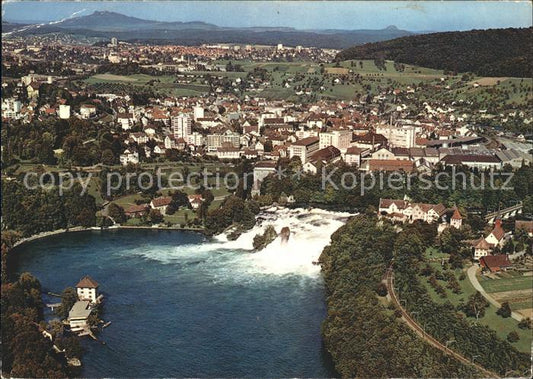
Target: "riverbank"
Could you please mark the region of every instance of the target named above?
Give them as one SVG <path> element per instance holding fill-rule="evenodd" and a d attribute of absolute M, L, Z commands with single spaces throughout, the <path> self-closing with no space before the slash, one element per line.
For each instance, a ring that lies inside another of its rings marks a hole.
<path fill-rule="evenodd" d="M 105 229 L 134 229 L 157 230 L 166 230 L 189 231 L 196 232 L 200 233 L 205 234 L 205 229 L 203 228 L 181 227 L 177 226 L 178 227 L 156 226 L 158 225 L 152 226 L 144 226 L 124 225 L 120 225 L 116 226 L 113 226 Z"/>
<path fill-rule="evenodd" d="M 56 235 L 66 233 L 75 232 L 88 231 L 93 229 L 91 228 L 86 228 L 78 226 L 79 227 L 75 227 L 67 229 L 59 229 L 51 231 L 43 232 L 19 239 L 13 244 L 12 248 L 14 248 L 28 242 Z"/>
<path fill-rule="evenodd" d="M 11 249 L 13 249 L 25 243 L 41 239 L 52 236 L 66 233 L 70 233 L 90 231 L 98 231 L 122 229 L 130 229 L 153 230 L 164 230 L 187 231 L 191 231 L 200 233 L 205 235 L 205 231 L 203 228 L 177 227 L 160 226 L 156 225 L 152 226 L 138 226 L 118 225 L 114 225 L 114 226 L 102 228 L 100 227 L 88 227 L 88 228 L 79 226 L 71 228 L 65 229 L 59 229 L 51 231 L 44 232 L 32 235 L 28 237 L 21 238 L 14 243 Z"/>

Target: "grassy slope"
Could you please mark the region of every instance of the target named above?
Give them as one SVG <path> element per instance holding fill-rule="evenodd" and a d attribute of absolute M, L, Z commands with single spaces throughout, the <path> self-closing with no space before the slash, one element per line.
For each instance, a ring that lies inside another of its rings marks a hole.
<path fill-rule="evenodd" d="M 447 76 L 445 82 L 440 82 L 440 77 L 445 77 L 442 70 L 406 65 L 404 70 L 400 72 L 395 70 L 393 61 L 387 61 L 385 65 L 387 69 L 382 71 L 375 65 L 373 60 L 342 61 L 339 66 L 353 70 L 355 74 L 362 75 L 362 85 L 370 85 L 372 90 L 376 91 L 377 87 L 391 86 L 402 89 L 425 82 L 433 82 L 441 86 L 440 90 L 432 91 L 431 96 L 441 97 L 446 95 L 465 100 L 480 100 L 490 96 L 489 92 L 497 89 L 510 91 L 510 99 L 504 101 L 509 103 L 514 102 L 524 104 L 529 100 L 533 99 L 533 91 L 513 92 L 512 86 L 518 87 L 521 83 L 531 88 L 533 83 L 530 79 L 512 78 L 501 78 L 500 83 L 474 88 L 472 84 L 482 77 L 473 77 L 470 82 L 463 84 L 460 80 L 462 75 L 452 76 Z M 324 82 L 324 91 L 316 93 L 318 97 L 349 100 L 354 98 L 355 94 L 366 92 L 361 84 L 331 84 L 333 76 L 324 77 L 320 72 L 320 66 L 312 62 L 257 62 L 243 61 L 233 63 L 241 65 L 246 72 L 212 72 L 194 71 L 186 74 L 202 75 L 209 74 L 213 76 L 235 78 L 244 77 L 255 68 L 260 67 L 268 70 L 272 77 L 271 86 L 266 88 L 259 92 L 249 90 L 248 95 L 291 100 L 305 99 L 307 96 L 296 96 L 294 89 L 294 85 L 300 85 L 306 88 L 309 80 L 317 79 Z M 154 90 L 176 96 L 190 96 L 199 95 L 208 91 L 203 78 L 197 77 L 189 84 L 177 84 L 173 83 L 175 76 L 170 75 L 154 77 L 139 74 L 125 77 L 96 75 L 85 80 L 87 84 L 114 88 L 111 86 L 131 86 L 149 90 Z M 282 80 L 292 79 L 291 88 L 282 87 Z M 146 85 L 152 78 L 160 81 L 151 86 Z M 296 75 L 303 76 L 303 80 L 295 81 Z M 336 67 L 332 64 L 326 64 L 325 67 Z M 219 64 L 224 64 L 228 61 L 218 61 Z M 358 62 L 363 62 L 362 68 Z M 451 86 L 445 90 L 444 86 Z"/>
<path fill-rule="evenodd" d="M 532 333 L 531 330 L 526 330 L 518 328 L 518 322 L 511 318 L 503 318 L 496 314 L 497 308 L 491 305 L 486 309 L 485 316 L 479 320 L 480 324 L 485 325 L 496 331 L 497 334 L 500 338 L 505 340 L 509 332 L 516 331 L 521 339 L 518 342 L 511 344 L 519 350 L 525 352 L 531 352 Z M 428 282 L 427 278 L 421 278 L 421 282 L 426 286 L 431 297 L 435 302 L 442 303 L 449 301 L 456 307 L 461 301 L 466 303 L 468 297 L 476 292 L 467 277 L 463 280 L 458 280 L 462 270 L 456 270 L 455 274 L 461 289 L 461 294 L 454 294 L 451 290 L 447 289 L 445 281 L 438 281 L 446 290 L 447 297 L 443 298 L 438 295 Z M 430 262 L 430 264 L 433 268 L 442 270 L 440 262 Z M 477 320 L 468 318 L 473 323 Z"/>

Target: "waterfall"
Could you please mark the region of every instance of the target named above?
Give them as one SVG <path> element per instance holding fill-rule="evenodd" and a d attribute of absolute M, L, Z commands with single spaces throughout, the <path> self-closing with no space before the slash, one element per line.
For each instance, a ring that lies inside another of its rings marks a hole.
<path fill-rule="evenodd" d="M 222 278 L 229 280 L 253 280 L 262 275 L 300 275 L 311 276 L 318 275 L 321 267 L 312 263 L 317 261 L 324 247 L 329 244 L 331 235 L 353 214 L 327 211 L 319 209 L 292 209 L 277 207 L 264 209 L 258 214 L 256 226 L 232 241 L 228 240 L 225 234 L 218 235 L 211 239 L 206 239 L 202 244 L 189 244 L 166 248 L 143 246 L 129 253 L 136 254 L 165 263 L 178 265 L 182 268 L 193 265 L 197 270 L 200 265 L 204 272 L 218 280 Z M 283 244 L 280 235 L 263 250 L 253 251 L 253 238 L 258 234 L 262 234 L 268 225 L 272 225 L 278 233 L 286 226 L 290 229 L 290 239 Z"/>

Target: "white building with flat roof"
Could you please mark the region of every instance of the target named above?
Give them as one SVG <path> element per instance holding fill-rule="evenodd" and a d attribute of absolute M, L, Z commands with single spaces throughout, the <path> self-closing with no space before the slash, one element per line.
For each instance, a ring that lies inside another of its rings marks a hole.
<path fill-rule="evenodd" d="M 321 149 L 325 148 L 329 146 L 333 146 L 340 150 L 344 154 L 350 145 L 352 138 L 352 132 L 349 130 L 332 130 L 328 132 L 321 132 L 319 135 L 319 148 Z"/>
<path fill-rule="evenodd" d="M 376 133 L 384 136 L 388 141 L 389 147 L 399 147 L 410 148 L 415 147 L 416 131 L 415 126 L 409 125 L 400 126 L 384 125 L 376 127 Z"/>
<path fill-rule="evenodd" d="M 72 330 L 81 329 L 87 327 L 87 322 L 92 310 L 90 306 L 90 301 L 84 300 L 80 300 L 75 303 L 69 312 L 68 319 L 69 325 Z"/>
<path fill-rule="evenodd" d="M 300 158 L 302 164 L 305 164 L 311 154 L 318 150 L 319 150 L 319 138 L 315 137 L 309 137 L 297 141 L 289 147 L 289 156 L 291 159 L 296 156 Z"/>
<path fill-rule="evenodd" d="M 181 138 L 187 141 L 187 137 L 191 134 L 192 130 L 192 121 L 190 117 L 186 115 L 181 115 L 174 117 L 172 117 L 171 122 L 171 127 L 173 134 L 176 139 Z"/>
<path fill-rule="evenodd" d="M 63 104 L 59 105 L 59 118 L 62 119 L 69 119 L 70 117 L 70 105 L 66 105 Z"/>

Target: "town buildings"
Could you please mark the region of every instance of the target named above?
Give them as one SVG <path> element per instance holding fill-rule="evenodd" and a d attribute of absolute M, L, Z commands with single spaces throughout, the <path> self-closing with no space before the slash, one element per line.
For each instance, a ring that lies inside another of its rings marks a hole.
<path fill-rule="evenodd" d="M 493 229 L 487 237 L 482 237 L 476 240 L 471 241 L 474 251 L 474 259 L 477 260 L 490 254 L 497 248 L 502 248 L 506 238 L 506 234 L 502 227 L 502 223 L 500 218 L 495 220 L 495 225 Z"/>
<path fill-rule="evenodd" d="M 430 223 L 438 221 L 446 212 L 446 207 L 441 204 L 436 204 L 414 203 L 407 200 L 384 199 L 380 199 L 378 210 L 378 217 L 386 217 L 395 221 L 408 222 L 413 222 L 418 220 Z"/>
<path fill-rule="evenodd" d="M 328 132 L 321 132 L 319 135 L 319 148 L 323 149 L 329 146 L 332 146 L 338 149 L 343 153 L 349 148 L 353 137 L 353 132 L 347 129 L 345 130 L 332 130 Z"/>
<path fill-rule="evenodd" d="M 176 139 L 183 138 L 185 141 L 192 132 L 192 121 L 190 117 L 186 115 L 179 115 L 171 118 L 171 127 L 174 138 Z"/>
<path fill-rule="evenodd" d="M 289 147 L 289 158 L 297 157 L 301 159 L 302 164 L 306 163 L 310 155 L 319 149 L 319 138 L 315 137 L 309 137 L 297 141 Z"/>
<path fill-rule="evenodd" d="M 390 146 L 393 147 L 397 147 L 410 148 L 415 147 L 416 130 L 414 126 L 410 125 L 393 126 L 391 125 L 380 125 L 376 127 L 376 133 L 383 135 L 387 139 Z"/>

